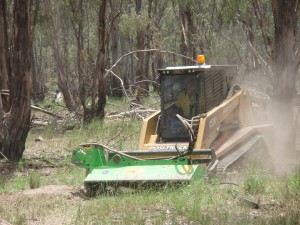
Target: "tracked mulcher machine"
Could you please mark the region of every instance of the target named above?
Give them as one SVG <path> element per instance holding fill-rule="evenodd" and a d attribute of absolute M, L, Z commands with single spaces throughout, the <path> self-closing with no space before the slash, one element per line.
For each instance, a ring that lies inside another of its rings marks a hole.
<path fill-rule="evenodd" d="M 84 182 L 88 190 L 96 190 L 105 191 L 107 187 L 123 185 L 134 187 L 146 186 L 154 184 L 158 185 L 168 183 L 187 183 L 207 174 L 223 173 L 233 165 L 241 161 L 246 155 L 258 156 L 257 149 L 269 149 L 272 142 L 272 125 L 267 123 L 265 112 L 268 97 L 258 92 L 244 90 L 236 85 L 232 85 L 232 81 L 237 72 L 237 66 L 205 65 L 203 56 L 198 56 L 198 65 L 177 67 L 169 67 L 158 70 L 160 77 L 160 87 L 161 109 L 144 120 L 140 135 L 138 150 L 128 151 L 118 151 L 97 143 L 84 144 L 74 151 L 72 159 L 75 164 L 87 169 L 88 172 Z"/>

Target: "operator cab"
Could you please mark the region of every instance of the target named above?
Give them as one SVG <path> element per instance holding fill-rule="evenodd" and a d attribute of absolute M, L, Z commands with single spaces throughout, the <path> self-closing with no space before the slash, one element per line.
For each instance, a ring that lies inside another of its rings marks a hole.
<path fill-rule="evenodd" d="M 177 67 L 168 67 L 164 69 L 158 70 L 160 75 L 161 112 L 161 115 L 157 130 L 159 135 L 163 141 L 187 141 L 189 138 L 188 132 L 184 126 L 176 116 L 178 114 L 186 119 L 190 121 L 197 116 L 205 113 L 217 106 L 226 99 L 228 92 L 230 77 L 233 77 L 236 72 L 236 66 L 213 66 L 203 64 L 205 65 Z"/>

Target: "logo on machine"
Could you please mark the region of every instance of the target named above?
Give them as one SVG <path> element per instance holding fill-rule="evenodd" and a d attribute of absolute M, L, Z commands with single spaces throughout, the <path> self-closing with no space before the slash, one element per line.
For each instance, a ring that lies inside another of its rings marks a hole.
<path fill-rule="evenodd" d="M 106 170 L 102 171 L 102 174 L 108 174 L 109 172 L 109 170 Z"/>
<path fill-rule="evenodd" d="M 150 149 L 148 150 L 153 151 L 176 151 L 176 149 L 175 145 L 171 145 L 173 146 L 154 146 L 150 147 Z M 189 146 L 177 146 L 177 149 L 181 151 L 187 150 L 187 147 Z"/>
<path fill-rule="evenodd" d="M 127 169 L 123 172 L 126 174 L 135 174 L 143 172 L 142 171 L 142 169 Z"/>

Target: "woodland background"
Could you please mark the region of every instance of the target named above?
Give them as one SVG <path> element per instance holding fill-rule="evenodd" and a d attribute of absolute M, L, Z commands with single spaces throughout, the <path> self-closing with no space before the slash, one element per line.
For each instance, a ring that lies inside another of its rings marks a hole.
<path fill-rule="evenodd" d="M 278 142 L 278 149 L 294 149 L 295 131 L 293 109 L 294 98 L 297 96 L 300 58 L 300 22 L 299 18 L 300 0 L 210 0 L 206 1 L 186 0 L 64 0 L 60 1 L 46 0 L 16 0 L 12 1 L 0 0 L 0 84 L 1 88 L 0 109 L 0 154 L 11 160 L 18 160 L 22 158 L 26 139 L 31 123 L 31 104 L 38 105 L 58 90 L 62 92 L 66 108 L 86 123 L 96 118 L 101 119 L 105 117 L 106 97 L 124 98 L 135 96 L 134 102 L 140 104 L 149 96 L 149 91 L 157 91 L 157 69 L 168 65 L 192 65 L 197 54 L 205 54 L 208 64 L 237 64 L 243 81 L 251 81 L 254 86 L 272 97 L 274 125 L 281 129 L 275 129 L 275 133 L 280 131 Z"/>

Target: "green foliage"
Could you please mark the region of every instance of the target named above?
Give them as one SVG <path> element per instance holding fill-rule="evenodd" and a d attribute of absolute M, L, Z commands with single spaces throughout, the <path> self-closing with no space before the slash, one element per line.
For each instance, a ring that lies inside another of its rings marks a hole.
<path fill-rule="evenodd" d="M 295 196 L 296 197 L 300 197 L 300 169 L 296 170 L 292 175 L 293 176 L 290 176 L 289 180 L 290 186 L 289 184 L 291 194 Z"/>
<path fill-rule="evenodd" d="M 22 170 L 23 170 L 25 165 L 25 161 L 21 159 L 21 160 L 18 161 L 17 165 L 17 169 Z"/>
<path fill-rule="evenodd" d="M 149 31 L 150 27 L 154 26 L 153 22 L 155 22 L 150 18 L 149 17 L 148 12 L 146 7 L 142 7 L 142 11 L 138 14 L 137 14 L 135 9 L 135 5 L 131 3 L 127 4 L 127 8 L 121 16 L 119 24 L 119 28 L 122 34 L 126 37 L 130 36 L 137 33 L 138 30 L 141 30 L 145 32 Z"/>
<path fill-rule="evenodd" d="M 29 178 L 29 187 L 32 189 L 39 188 L 41 185 L 41 174 L 40 174 L 36 172 L 32 172 L 34 173 L 30 173 Z"/>
<path fill-rule="evenodd" d="M 28 186 L 27 187 L 28 183 L 28 177 L 24 176 L 19 176 L 17 177 L 12 181 L 14 182 L 8 183 L 10 184 L 5 187 L 10 191 L 19 190 L 25 190 Z"/>
<path fill-rule="evenodd" d="M 288 209 L 283 213 L 284 212 L 280 212 L 276 214 L 270 219 L 269 224 L 280 225 L 298 225 L 300 220 L 300 217 L 299 208 L 292 208 L 292 207 Z M 299 203 L 298 205 L 294 205 L 294 207 L 299 207 Z"/>
<path fill-rule="evenodd" d="M 70 165 L 66 166 L 66 163 L 70 164 L 70 158 L 68 158 L 68 162 L 64 163 L 61 167 L 56 170 L 58 171 L 49 178 L 42 181 L 43 185 L 59 185 L 63 184 L 68 185 L 82 185 L 82 181 L 84 180 L 86 175 L 86 171 L 74 165 Z"/>
<path fill-rule="evenodd" d="M 184 215 L 190 221 L 196 221 L 201 223 L 206 222 L 206 223 L 210 221 L 209 216 L 203 216 L 205 210 L 213 204 L 213 199 L 212 197 L 219 187 L 217 183 L 213 184 L 209 182 L 206 178 L 203 178 L 190 185 L 182 188 L 177 191 L 174 191 L 173 196 L 173 202 L 175 211 L 177 214 Z"/>
<path fill-rule="evenodd" d="M 157 92 L 150 92 L 151 96 L 151 97 L 145 99 L 145 100 L 144 104 L 146 108 L 156 109 L 160 109 L 160 97 Z"/>
<path fill-rule="evenodd" d="M 5 178 L 4 177 L 0 175 L 0 195 L 3 191 L 4 193 L 5 183 Z"/>
<path fill-rule="evenodd" d="M 266 176 L 263 175 L 261 170 L 259 169 L 255 163 L 254 163 L 246 170 L 243 182 L 243 189 L 248 193 L 252 195 L 261 194 L 265 193 L 266 189 Z"/>

